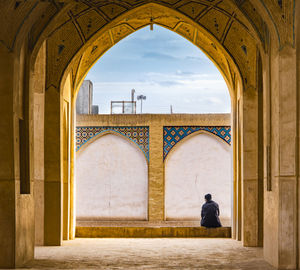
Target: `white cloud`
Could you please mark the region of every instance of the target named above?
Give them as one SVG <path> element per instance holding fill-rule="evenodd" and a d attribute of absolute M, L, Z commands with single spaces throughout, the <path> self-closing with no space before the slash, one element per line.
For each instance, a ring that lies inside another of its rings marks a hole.
<path fill-rule="evenodd" d="M 143 111 L 150 113 L 169 113 L 171 103 L 175 112 L 180 113 L 199 113 L 230 112 L 230 96 L 226 85 L 221 75 L 212 62 L 195 46 L 178 35 L 156 25 L 153 33 L 146 28 L 135 33 L 121 41 L 104 55 L 100 60 L 91 70 L 87 77 L 92 79 L 94 86 L 94 104 L 100 104 L 100 113 L 110 113 L 110 100 L 130 100 L 130 92 L 132 88 L 136 89 L 137 94 L 143 94 L 147 96 L 147 100 L 143 103 Z"/>

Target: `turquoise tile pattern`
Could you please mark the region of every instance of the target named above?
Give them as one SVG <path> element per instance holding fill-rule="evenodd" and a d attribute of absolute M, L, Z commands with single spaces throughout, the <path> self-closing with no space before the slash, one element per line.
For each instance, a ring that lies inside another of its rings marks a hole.
<path fill-rule="evenodd" d="M 229 126 L 165 126 L 163 129 L 164 146 L 163 157 L 165 159 L 171 150 L 176 144 L 189 135 L 195 132 L 200 131 L 205 131 L 210 133 L 220 138 L 225 142 L 230 145 L 231 143 L 231 127 Z"/>
<path fill-rule="evenodd" d="M 123 127 L 125 126 L 91 126 L 87 127 L 81 126 L 76 128 L 76 152 L 86 143 L 93 138 L 101 134 L 108 132 L 117 133 L 126 137 L 135 143 L 143 152 L 149 162 L 149 127 L 147 126 Z"/>

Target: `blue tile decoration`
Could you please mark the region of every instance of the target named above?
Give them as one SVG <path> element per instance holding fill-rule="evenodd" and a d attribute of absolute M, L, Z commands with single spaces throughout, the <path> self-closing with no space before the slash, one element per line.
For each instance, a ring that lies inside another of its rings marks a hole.
<path fill-rule="evenodd" d="M 189 135 L 195 132 L 203 130 L 204 131 L 211 133 L 216 136 L 220 138 L 230 145 L 231 143 L 231 127 L 229 126 L 165 126 L 163 132 L 164 143 L 163 156 L 164 160 L 173 147 L 180 141 Z"/>
<path fill-rule="evenodd" d="M 143 152 L 147 160 L 149 161 L 149 127 L 145 126 L 126 127 L 120 126 L 112 126 L 114 127 L 106 126 L 91 126 L 87 127 L 85 126 L 76 127 L 76 152 L 87 142 L 96 136 L 106 132 L 114 132 L 122 135 L 126 137 L 135 143 Z"/>

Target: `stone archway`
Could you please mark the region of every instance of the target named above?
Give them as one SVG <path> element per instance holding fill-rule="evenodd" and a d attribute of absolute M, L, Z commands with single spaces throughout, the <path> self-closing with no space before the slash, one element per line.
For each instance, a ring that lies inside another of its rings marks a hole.
<path fill-rule="evenodd" d="M 257 245 L 259 242 L 257 217 L 260 211 L 257 202 L 258 195 L 257 191 L 263 177 L 268 186 L 268 191 L 264 190 L 267 200 L 265 207 L 268 211 L 268 221 L 265 225 L 265 256 L 273 265 L 291 268 L 300 264 L 297 260 L 299 244 L 296 240 L 299 229 L 296 219 L 298 208 L 298 193 L 293 191 L 297 190 L 299 145 L 297 141 L 298 135 L 298 119 L 297 70 L 299 50 L 297 40 L 299 33 L 298 17 L 299 4 L 295 1 L 206 1 L 202 0 L 190 1 L 154 1 L 188 19 L 194 25 L 200 26 L 204 34 L 201 39 L 213 41 L 211 47 L 225 49 L 225 64 L 232 69 L 223 72 L 231 76 L 226 77 L 234 90 L 233 119 L 233 136 L 236 200 L 236 236 L 243 239 L 245 245 Z M 56 138 L 62 129 L 62 100 L 68 100 L 71 112 L 74 105 L 75 89 L 80 83 L 80 78 L 76 74 L 83 55 L 101 31 L 113 29 L 113 23 L 153 1 L 117 1 L 113 3 L 81 0 L 77 2 L 65 0 L 39 3 L 31 1 L 1 3 L 1 9 L 6 16 L 2 16 L 0 50 L 2 62 L 1 91 L 0 108 L 7 117 L 2 119 L 3 137 L 2 151 L 9 153 L 8 157 L 3 157 L 3 182 L 4 198 L 15 198 L 15 200 L 3 200 L 4 204 L 10 202 L 3 215 L 9 222 L 2 226 L 4 236 L 11 235 L 7 243 L 9 248 L 1 246 L 1 250 L 5 250 L 7 259 L 1 259 L 0 265 L 9 266 L 19 265 L 32 256 L 32 216 L 29 212 L 26 224 L 22 222 L 25 209 L 33 209 L 32 194 L 20 194 L 18 185 L 30 182 L 28 178 L 20 180 L 17 171 L 28 170 L 29 164 L 22 164 L 28 154 L 19 153 L 19 146 L 29 146 L 33 135 L 30 124 L 32 105 L 30 97 L 35 86 L 30 85 L 30 81 L 36 81 L 36 77 L 31 79 L 33 65 L 41 63 L 47 63 L 46 85 L 45 130 L 45 243 L 59 245 L 62 238 L 61 216 L 62 148 L 67 147 Z M 70 116 L 70 130 L 70 187 L 72 183 L 74 167 L 73 156 L 74 143 L 72 131 L 75 123 L 74 115 Z M 39 50 L 46 40 L 46 55 L 36 61 Z M 258 113 L 264 121 L 263 132 L 258 133 Z M 257 111 L 257 99 L 264 103 L 263 113 Z M 67 79 L 71 88 L 63 94 L 62 87 Z M 262 82 L 255 75 L 260 69 L 263 73 Z M 262 86 L 264 90 L 263 97 L 258 97 L 257 92 Z M 220 24 L 213 20 L 226 18 L 226 23 Z M 72 238 L 72 213 L 70 213 L 70 235 Z M 26 242 L 30 248 L 22 249 L 20 242 Z M 257 68 L 259 50 L 262 69 Z M 221 68 L 222 61 L 210 55 Z M 147 14 L 147 24 L 151 23 L 152 14 Z M 186 31 L 192 41 L 194 31 Z M 258 137 L 263 134 L 265 140 L 258 143 Z M 258 161 L 258 154 L 264 155 L 264 161 Z M 276 212 L 272 213 L 269 209 L 275 205 Z M 85 14 L 89 14 L 93 21 L 86 19 Z M 183 23 L 181 30 L 190 27 Z M 251 222 L 254 226 L 249 226 L 248 219 L 253 218 Z M 228 30 L 225 36 L 221 26 Z M 16 251 L 8 255 L 7 249 Z M 21 124 L 23 132 L 17 132 Z M 289 219 L 288 228 L 284 222 Z M 290 232 L 285 235 L 285 228 Z M 262 143 L 265 151 L 261 151 Z M 247 205 L 243 200 L 247 197 Z M 18 160 L 23 160 L 21 166 Z M 112 42 L 109 35 L 108 42 Z M 105 23 L 101 24 L 102 17 Z"/>
<path fill-rule="evenodd" d="M 209 10 L 216 12 L 221 12 L 224 20 L 231 24 L 228 30 L 224 28 L 221 35 L 215 25 L 211 28 L 195 22 L 185 13 L 196 12 L 206 14 L 206 8 L 200 8 L 201 4 L 183 5 L 175 8 L 161 4 L 148 3 L 122 12 L 122 7 L 114 8 L 109 5 L 102 6 L 110 11 L 116 12 L 115 18 L 101 25 L 101 28 L 92 34 L 86 29 L 89 38 L 82 44 L 78 41 L 84 36 L 82 31 L 78 30 L 74 21 L 69 21 L 51 33 L 47 42 L 48 46 L 47 79 L 47 94 L 51 100 L 57 99 L 58 89 L 69 79 L 70 88 L 65 95 L 70 98 L 70 110 L 71 110 L 80 84 L 85 75 L 93 64 L 101 55 L 118 41 L 133 32 L 152 23 L 156 23 L 180 34 L 199 47 L 212 59 L 219 69 L 227 83 L 231 95 L 233 118 L 233 144 L 236 145 L 235 135 L 242 132 L 243 126 L 236 127 L 236 111 L 241 110 L 239 115 L 243 115 L 243 123 L 251 124 L 255 126 L 243 131 L 244 145 L 251 140 L 251 150 L 243 153 L 244 159 L 251 160 L 251 163 L 256 163 L 257 145 L 252 143 L 257 140 L 256 126 L 257 122 L 254 116 L 257 110 L 256 77 L 256 61 L 258 46 L 262 43 L 257 38 L 255 32 L 251 33 L 247 27 L 236 17 L 232 18 L 226 9 L 233 6 L 223 6 L 224 8 L 210 6 Z M 234 234 L 237 239 L 243 238 L 245 245 L 254 246 L 258 244 L 258 236 L 257 227 L 253 227 L 251 222 L 242 222 L 242 217 L 255 213 L 253 220 L 257 220 L 258 213 L 256 204 L 261 202 L 257 202 L 253 205 L 242 204 L 242 198 L 235 197 L 234 219 L 238 221 L 234 223 Z M 253 177 L 256 173 L 257 166 L 239 167 L 240 170 L 249 170 L 250 181 L 243 181 L 244 186 L 253 184 Z M 77 42 L 64 39 L 65 30 L 70 34 L 73 30 L 81 33 Z M 237 31 L 242 37 L 238 44 L 226 43 L 226 38 L 230 39 L 230 35 L 237 35 Z M 94 13 L 94 9 L 87 9 L 83 14 L 79 13 L 75 16 L 77 22 L 86 17 L 90 12 Z M 242 180 L 235 175 L 236 194 L 241 194 L 236 186 L 241 186 Z M 253 202 L 258 193 L 250 192 L 249 186 L 249 194 L 244 190 L 244 196 L 253 196 Z M 234 151 L 234 161 L 243 156 L 242 152 Z M 73 52 L 64 50 L 74 44 L 78 45 L 78 49 L 72 48 Z M 241 107 L 237 106 L 239 98 Z M 245 110 L 252 113 L 243 114 Z M 244 91 L 248 95 L 243 95 Z M 47 228 L 47 222 L 44 227 Z"/>

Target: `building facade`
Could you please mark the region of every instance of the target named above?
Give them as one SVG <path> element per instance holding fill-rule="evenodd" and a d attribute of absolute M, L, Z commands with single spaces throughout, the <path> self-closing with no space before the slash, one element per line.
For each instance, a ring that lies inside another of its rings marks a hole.
<path fill-rule="evenodd" d="M 89 80 L 84 80 L 78 92 L 76 102 L 76 113 L 79 114 L 98 114 L 99 110 L 99 109 L 98 105 L 93 105 L 93 83 Z"/>
<path fill-rule="evenodd" d="M 206 193 L 211 193 L 220 206 L 223 226 L 231 227 L 236 222 L 232 220 L 233 169 L 232 164 L 231 127 L 230 114 L 206 114 L 190 115 L 174 114 L 170 115 L 148 114 L 141 115 L 126 115 L 126 126 L 120 126 L 120 117 L 112 115 L 86 115 L 77 117 L 76 138 L 76 211 L 77 227 L 86 224 L 90 221 L 99 222 L 110 221 L 113 226 L 115 221 L 119 222 L 127 221 L 126 226 L 140 225 L 149 227 L 152 223 L 162 226 L 179 226 L 184 222 L 191 227 L 199 227 L 201 208 Z M 158 188 L 155 193 L 150 193 L 150 186 L 155 184 Z"/>

